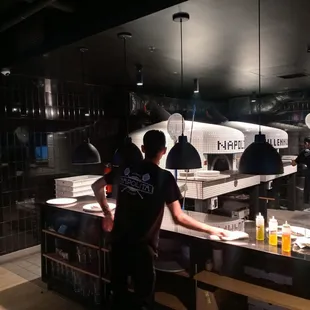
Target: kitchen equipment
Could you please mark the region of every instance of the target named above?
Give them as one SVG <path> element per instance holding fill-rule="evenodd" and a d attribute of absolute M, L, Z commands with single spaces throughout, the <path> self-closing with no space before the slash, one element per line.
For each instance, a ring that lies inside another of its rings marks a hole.
<path fill-rule="evenodd" d="M 102 212 L 102 208 L 100 207 L 99 203 L 90 203 L 92 204 L 87 204 L 83 206 L 83 211 L 90 212 Z M 116 208 L 116 204 L 114 203 L 109 203 L 109 206 L 111 210 L 114 210 Z"/>
<path fill-rule="evenodd" d="M 276 128 L 265 126 L 261 126 L 257 124 L 235 121 L 228 121 L 220 124 L 228 127 L 239 130 L 244 133 L 244 143 L 245 143 L 244 147 L 247 148 L 254 140 L 255 135 L 261 130 L 261 133 L 266 136 L 266 141 L 272 145 L 276 149 L 282 149 L 288 147 L 288 135 L 286 131 Z"/>
<path fill-rule="evenodd" d="M 216 125 L 197 122 L 194 122 L 193 127 L 191 144 L 196 148 L 200 155 L 202 163 L 206 160 L 205 154 L 229 154 L 242 153 L 244 148 L 244 136 L 241 131 L 223 126 Z M 170 136 L 167 129 L 167 121 L 163 121 L 143 128 L 135 131 L 130 134 L 132 140 L 137 146 L 141 146 L 143 143 L 143 135 L 149 130 L 159 130 L 163 131 L 166 137 L 167 154 L 174 145 L 174 141 Z M 185 121 L 184 135 L 190 136 L 192 121 Z M 164 169 L 167 155 L 163 155 L 160 166 Z"/>
<path fill-rule="evenodd" d="M 73 198 L 54 198 L 56 199 L 51 199 L 46 201 L 47 204 L 54 205 L 60 205 L 62 206 L 71 205 L 77 202 L 77 199 Z"/>

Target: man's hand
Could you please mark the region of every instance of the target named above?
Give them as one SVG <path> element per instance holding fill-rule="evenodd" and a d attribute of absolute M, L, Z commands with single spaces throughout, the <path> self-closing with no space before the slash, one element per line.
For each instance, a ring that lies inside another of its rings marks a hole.
<path fill-rule="evenodd" d="M 112 213 L 107 213 L 104 217 L 102 222 L 102 226 L 103 230 L 108 232 L 112 231 L 114 222 L 114 217 Z"/>
<path fill-rule="evenodd" d="M 215 227 L 210 227 L 210 228 L 208 232 L 210 235 L 217 236 L 221 238 L 222 237 L 229 237 L 230 235 L 230 231 Z"/>
<path fill-rule="evenodd" d="M 295 160 L 292 160 L 291 164 L 293 165 L 291 166 L 296 166 L 297 164 Z"/>

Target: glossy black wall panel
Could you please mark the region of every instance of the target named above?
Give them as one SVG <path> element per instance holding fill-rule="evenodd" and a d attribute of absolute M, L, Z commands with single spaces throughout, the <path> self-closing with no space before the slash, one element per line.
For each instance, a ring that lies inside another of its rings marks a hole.
<path fill-rule="evenodd" d="M 94 173 L 101 174 L 103 170 L 102 164 L 77 170 L 71 164 L 71 155 L 74 148 L 85 138 L 90 138 L 93 144 L 98 147 L 104 162 L 108 162 L 114 151 L 115 145 L 110 141 L 116 141 L 118 130 L 118 119 L 104 116 L 106 89 L 98 86 L 85 86 L 77 84 L 10 76 L 9 78 L 0 78 L 0 188 L 1 192 L 0 209 L 0 255 L 39 244 L 40 236 L 39 204 L 54 196 L 54 178 L 79 174 Z"/>

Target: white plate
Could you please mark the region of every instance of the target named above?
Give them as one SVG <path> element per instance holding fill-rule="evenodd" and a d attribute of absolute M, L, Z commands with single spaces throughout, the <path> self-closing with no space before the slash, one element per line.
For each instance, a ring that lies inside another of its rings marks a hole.
<path fill-rule="evenodd" d="M 87 212 L 102 212 L 102 210 L 99 204 L 100 203 L 90 203 L 92 204 L 87 204 L 83 206 L 83 210 Z M 117 206 L 113 203 L 108 203 L 111 210 L 114 210 L 116 207 Z"/>
<path fill-rule="evenodd" d="M 201 177 L 215 177 L 220 175 L 220 171 L 214 170 L 204 170 L 200 171 L 196 171 L 196 176 Z"/>
<path fill-rule="evenodd" d="M 56 199 L 51 199 L 45 202 L 48 204 L 53 205 L 68 205 L 73 204 L 77 202 L 77 199 L 73 198 L 54 198 Z"/>

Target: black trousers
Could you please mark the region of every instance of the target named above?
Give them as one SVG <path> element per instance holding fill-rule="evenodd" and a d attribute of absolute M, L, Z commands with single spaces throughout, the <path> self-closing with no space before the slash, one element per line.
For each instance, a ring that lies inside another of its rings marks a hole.
<path fill-rule="evenodd" d="M 111 282 L 113 294 L 112 310 L 139 309 L 153 309 L 154 299 L 154 288 L 156 279 L 154 265 L 154 253 L 148 245 L 129 246 L 117 243 L 119 244 L 112 244 L 111 251 Z M 134 288 L 134 299 L 129 299 L 128 288 L 128 276 L 131 276 Z"/>

